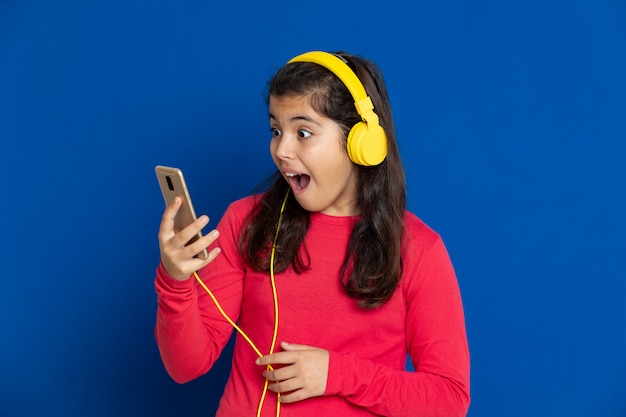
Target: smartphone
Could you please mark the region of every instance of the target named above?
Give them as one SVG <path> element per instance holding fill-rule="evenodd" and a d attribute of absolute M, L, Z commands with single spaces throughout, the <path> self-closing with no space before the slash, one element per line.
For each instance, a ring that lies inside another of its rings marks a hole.
<path fill-rule="evenodd" d="M 178 168 L 158 165 L 155 170 L 160 187 L 167 207 L 169 206 L 176 196 L 182 197 L 182 204 L 174 220 L 174 228 L 177 233 L 196 220 L 196 216 L 188 188 L 185 181 L 182 171 Z M 208 259 L 208 252 L 206 248 L 203 251 L 195 256 L 202 259 Z M 203 235 L 200 232 L 190 240 L 187 245 L 194 242 Z"/>

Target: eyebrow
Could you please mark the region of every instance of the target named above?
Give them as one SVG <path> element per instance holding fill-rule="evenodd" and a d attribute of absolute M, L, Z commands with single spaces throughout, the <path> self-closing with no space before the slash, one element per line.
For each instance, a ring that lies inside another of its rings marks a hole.
<path fill-rule="evenodd" d="M 302 115 L 298 115 L 293 117 L 289 120 L 290 122 L 304 120 L 302 121 L 307 121 L 313 123 L 317 125 L 320 125 L 320 123 L 313 119 L 307 116 Z M 269 118 L 272 119 L 276 120 L 276 117 L 271 113 L 269 113 Z"/>

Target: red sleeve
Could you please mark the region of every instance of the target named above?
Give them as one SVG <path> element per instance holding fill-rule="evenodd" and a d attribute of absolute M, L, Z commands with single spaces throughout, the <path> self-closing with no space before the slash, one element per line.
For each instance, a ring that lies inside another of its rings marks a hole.
<path fill-rule="evenodd" d="M 469 406 L 469 356 L 461 297 L 455 274 L 442 241 L 438 237 L 424 248 L 409 247 L 405 256 L 402 289 L 404 293 L 407 311 L 406 330 L 407 347 L 416 372 L 394 370 L 385 366 L 349 355 L 330 352 L 329 376 L 326 395 L 341 395 L 351 402 L 383 416 L 465 416 Z"/>
<path fill-rule="evenodd" d="M 197 282 L 193 276 L 184 281 L 178 281 L 169 276 L 161 264 L 157 270 L 155 285 L 157 296 L 157 311 L 155 335 L 163 363 L 170 376 L 179 383 L 187 382 L 204 374 L 212 367 L 230 338 L 233 328 L 221 315 L 206 292 Z M 215 295 L 223 308 L 232 320 L 236 321 L 239 317 L 245 271 L 237 250 L 238 236 L 242 221 L 231 205 L 217 227 L 221 235 L 214 245 L 221 247 L 221 252 L 214 261 L 198 272 L 201 279 Z"/>

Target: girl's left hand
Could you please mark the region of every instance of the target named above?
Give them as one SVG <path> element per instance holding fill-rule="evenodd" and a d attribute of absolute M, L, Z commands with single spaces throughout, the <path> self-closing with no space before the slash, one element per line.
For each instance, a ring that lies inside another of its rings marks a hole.
<path fill-rule="evenodd" d="M 264 356 L 256 360 L 256 365 L 286 365 L 277 369 L 264 371 L 263 376 L 271 382 L 268 387 L 272 392 L 289 394 L 279 396 L 281 403 L 291 403 L 314 397 L 323 395 L 326 389 L 329 363 L 329 352 L 325 349 L 304 345 L 281 342 L 283 351 Z"/>

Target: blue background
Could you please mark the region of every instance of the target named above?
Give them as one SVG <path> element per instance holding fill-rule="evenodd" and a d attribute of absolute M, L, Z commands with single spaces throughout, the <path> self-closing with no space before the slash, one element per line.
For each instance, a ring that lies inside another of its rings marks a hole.
<path fill-rule="evenodd" d="M 213 415 L 230 363 L 223 358 L 209 374 L 185 385 L 176 385 L 164 372 L 153 337 L 155 302 L 153 279 L 158 259 L 157 229 L 164 204 L 153 171 L 157 163 L 182 167 L 198 211 L 218 220 L 230 201 L 248 194 L 272 167 L 268 151 L 269 132 L 263 93 L 267 79 L 290 57 L 310 49 L 345 50 L 376 60 L 386 76 L 408 179 L 409 207 L 442 235 L 456 268 L 464 300 L 472 361 L 472 402 L 468 416 L 626 416 L 625 204 L 626 200 L 626 3 L 620 0 L 418 1 L 213 2 L 205 1 L 5 1 L 0 1 L 0 165 L 1 169 L 0 412 L 3 416 L 178 416 Z"/>

